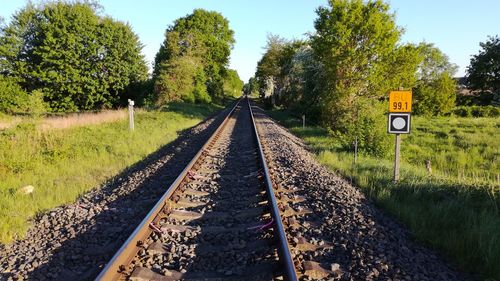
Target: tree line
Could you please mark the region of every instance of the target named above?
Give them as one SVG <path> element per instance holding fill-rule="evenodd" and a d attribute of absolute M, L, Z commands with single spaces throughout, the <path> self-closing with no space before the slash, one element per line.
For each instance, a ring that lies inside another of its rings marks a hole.
<path fill-rule="evenodd" d="M 92 2 L 78 2 L 54 1 L 37 4 L 29 3 L 14 14 L 8 24 L 0 18 L 0 111 L 9 112 L 53 111 L 63 112 L 123 107 L 128 99 L 134 99 L 140 105 L 161 106 L 172 101 L 199 102 L 209 102 L 240 94 L 243 84 L 235 70 L 228 69 L 229 56 L 234 43 L 234 33 L 229 27 L 229 22 L 220 13 L 197 9 L 191 14 L 176 20 L 165 32 L 165 39 L 155 58 L 152 75 L 148 75 L 148 68 L 141 51 L 143 46 L 129 24 L 102 15 L 102 7 Z"/>
<path fill-rule="evenodd" d="M 267 103 L 289 109 L 298 114 L 306 114 L 310 120 L 326 127 L 348 148 L 357 140 L 360 148 L 366 152 L 379 155 L 387 153 L 391 143 L 387 138 L 385 113 L 387 109 L 388 91 L 400 89 L 412 90 L 414 98 L 413 113 L 423 115 L 442 115 L 449 114 L 455 106 L 456 92 L 456 82 L 453 77 L 458 67 L 450 62 L 448 57 L 432 44 L 424 42 L 417 44 L 402 43 L 401 38 L 404 30 L 395 24 L 395 15 L 391 12 L 388 4 L 380 0 L 363 1 L 359 0 L 329 0 L 327 7 L 317 8 L 317 17 L 314 23 L 315 31 L 305 40 L 288 40 L 275 35 L 270 35 L 263 55 L 258 64 L 255 74 L 244 87 L 247 93 L 259 93 Z M 498 94 L 499 87 L 471 84 Z M 471 65 L 468 73 L 474 73 Z"/>

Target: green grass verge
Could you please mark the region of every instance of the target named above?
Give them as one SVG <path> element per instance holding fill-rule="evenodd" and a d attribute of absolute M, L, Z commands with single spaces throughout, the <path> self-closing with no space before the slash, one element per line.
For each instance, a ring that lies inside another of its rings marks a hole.
<path fill-rule="evenodd" d="M 360 154 L 358 163 L 354 165 L 352 152 L 345 152 L 326 130 L 316 126 L 302 129 L 300 121 L 292 117 L 289 113 L 277 110 L 268 112 L 274 118 L 290 129 L 292 133 L 304 139 L 321 163 L 350 180 L 361 189 L 380 206 L 406 225 L 417 239 L 447 256 L 457 267 L 479 275 L 486 280 L 500 280 L 500 219 L 499 215 L 500 197 L 500 186 L 497 178 L 500 173 L 498 162 L 499 148 L 500 120 L 496 118 L 464 118 L 450 117 L 432 118 L 416 117 L 412 118 L 413 126 L 411 135 L 403 136 L 402 147 L 402 156 L 401 181 L 397 184 L 392 183 L 393 163 L 393 154 L 382 159 Z M 431 160 L 433 172 L 430 176 L 423 163 L 427 159 Z"/>
<path fill-rule="evenodd" d="M 0 131 L 0 219 L 0 242 L 8 242 L 17 237 L 22 237 L 28 226 L 28 219 L 39 212 L 73 201 L 81 194 L 97 186 L 176 138 L 180 130 L 193 126 L 221 107 L 209 105 L 173 104 L 160 111 L 138 111 L 135 120 L 135 132 L 128 131 L 128 120 L 98 125 L 62 130 L 41 131 L 36 129 L 34 123 L 23 123 L 13 128 Z M 19 188 L 28 185 L 35 186 L 35 191 L 29 195 L 24 195 L 19 192 Z"/>

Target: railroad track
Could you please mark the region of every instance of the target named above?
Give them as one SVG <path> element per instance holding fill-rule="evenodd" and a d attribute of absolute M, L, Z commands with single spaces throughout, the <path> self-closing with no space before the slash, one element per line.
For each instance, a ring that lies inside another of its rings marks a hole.
<path fill-rule="evenodd" d="M 234 107 L 216 131 L 169 188 L 158 202 L 102 271 L 96 280 L 293 280 L 297 278 L 280 212 L 288 212 L 275 196 L 269 172 L 257 132 L 250 104 L 247 99 L 241 99 Z M 280 196 L 280 200 L 288 200 L 294 197 Z"/>

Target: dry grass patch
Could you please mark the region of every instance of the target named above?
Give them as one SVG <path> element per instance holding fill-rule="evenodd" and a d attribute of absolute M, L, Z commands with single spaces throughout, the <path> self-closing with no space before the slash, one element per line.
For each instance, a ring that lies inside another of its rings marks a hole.
<path fill-rule="evenodd" d="M 91 125 L 96 125 L 100 124 L 113 122 L 127 118 L 127 110 L 107 110 L 95 113 L 81 113 L 58 117 L 50 117 L 43 119 L 43 120 L 38 127 L 43 130 L 52 129 L 65 129 L 69 128 L 86 126 Z"/>

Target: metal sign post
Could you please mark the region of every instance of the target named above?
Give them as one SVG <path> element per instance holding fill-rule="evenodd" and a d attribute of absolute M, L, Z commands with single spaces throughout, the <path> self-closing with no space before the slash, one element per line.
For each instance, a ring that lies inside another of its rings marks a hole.
<path fill-rule="evenodd" d="M 393 178 L 394 182 L 398 182 L 400 177 L 399 170 L 400 172 L 400 154 L 401 138 L 401 134 L 409 134 L 410 132 L 411 117 L 412 97 L 412 91 L 391 91 L 390 93 L 389 104 L 388 133 L 395 134 L 395 147 L 394 170 Z"/>
<path fill-rule="evenodd" d="M 394 182 L 400 181 L 399 180 L 400 161 L 400 148 L 401 140 L 401 136 L 399 133 L 395 135 L 395 150 L 394 169 L 394 173 L 393 178 Z"/>
<path fill-rule="evenodd" d="M 129 104 L 128 108 L 129 112 L 129 128 L 132 132 L 134 129 L 134 101 L 129 99 L 128 100 Z"/>

